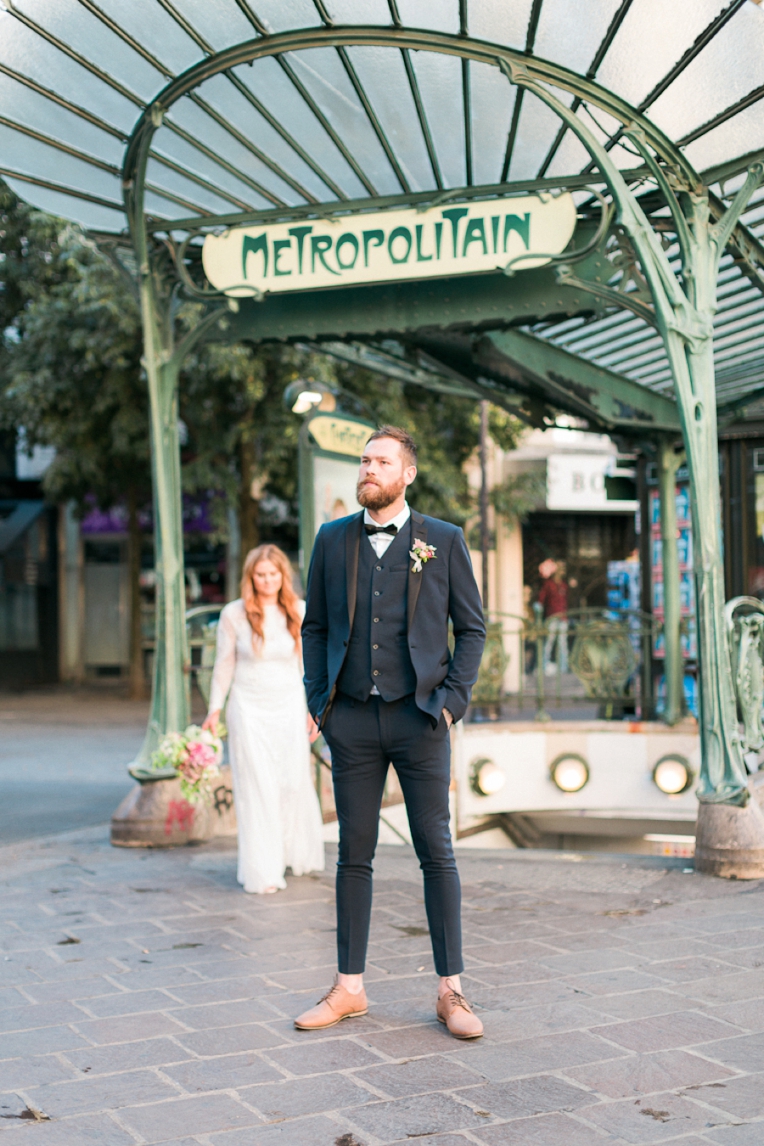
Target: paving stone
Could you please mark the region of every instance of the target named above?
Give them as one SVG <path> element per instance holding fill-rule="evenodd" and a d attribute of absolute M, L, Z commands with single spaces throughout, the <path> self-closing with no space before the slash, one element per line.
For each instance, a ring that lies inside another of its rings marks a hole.
<path fill-rule="evenodd" d="M 439 1055 L 432 1055 L 400 1063 L 380 1065 L 354 1073 L 354 1078 L 394 1098 L 423 1093 L 452 1090 L 469 1084 L 471 1079 L 476 1085 L 482 1081 L 480 1073 L 473 1074 L 470 1068 L 452 1058 L 445 1058 Z"/>
<path fill-rule="evenodd" d="M 179 1044 L 198 1056 L 210 1056 L 258 1050 L 282 1045 L 285 1040 L 278 1034 L 261 1024 L 244 1024 L 244 1025 L 224 1027 L 179 1034 L 176 1037 Z"/>
<path fill-rule="evenodd" d="M 486 1116 L 477 1114 L 451 1097 L 440 1094 L 429 1094 L 402 1098 L 389 1102 L 373 1102 L 349 1112 L 349 1117 L 356 1126 L 384 1142 L 391 1142 L 428 1136 L 441 1131 L 450 1131 L 479 1125 L 485 1122 Z"/>
<path fill-rule="evenodd" d="M 158 1010 L 177 1010 L 182 1008 L 182 1003 L 173 999 L 170 995 L 158 990 L 130 990 L 121 993 L 102 996 L 81 1001 L 81 1007 L 95 1017 L 114 1017 Z M 80 1021 L 84 1015 L 80 1010 Z"/>
<path fill-rule="evenodd" d="M 509 964 L 521 961 L 559 954 L 553 947 L 533 940 L 522 940 L 495 944 L 484 943 L 479 946 L 473 943 L 465 947 L 465 954 L 472 954 L 484 962 L 495 964 Z"/>
<path fill-rule="evenodd" d="M 578 1002 L 561 1002 L 563 1003 L 523 1008 L 519 1010 L 513 1010 L 511 1026 L 514 1034 L 503 1038 L 512 1037 L 517 1039 L 528 1038 L 554 1032 L 595 1027 L 602 1023 L 604 1016 Z M 487 1017 L 483 1017 L 484 1024 L 490 1035 Z M 483 1002 L 482 996 L 477 996 L 474 1001 Z"/>
<path fill-rule="evenodd" d="M 718 1005 L 708 1009 L 708 1013 L 719 1019 L 735 1026 L 755 1032 L 764 1032 L 764 998 L 757 998 L 734 1003 Z"/>
<path fill-rule="evenodd" d="M 200 1135 L 246 1127 L 262 1126 L 262 1119 L 242 1104 L 225 1095 L 214 1094 L 189 1098 L 180 1098 L 173 1101 L 123 1109 L 120 1113 L 120 1121 L 130 1129 L 141 1135 L 147 1143 L 167 1142 L 184 1135 Z"/>
<path fill-rule="evenodd" d="M 764 1122 L 760 1121 L 711 1131 L 706 1140 L 715 1143 L 719 1146 L 760 1146 L 764 1140 Z"/>
<path fill-rule="evenodd" d="M 194 1060 L 163 1067 L 162 1074 L 172 1079 L 189 1092 L 201 1092 L 246 1087 L 250 1087 L 254 1084 L 279 1081 L 284 1077 L 280 1072 L 255 1053 L 251 1052 L 243 1054 L 222 1056 L 210 1059 Z"/>
<path fill-rule="evenodd" d="M 610 1098 L 635 1097 L 673 1089 L 684 1088 L 721 1079 L 732 1078 L 732 1072 L 695 1054 L 680 1050 L 673 1050 L 649 1054 L 631 1055 L 592 1066 L 587 1065 L 564 1069 L 567 1077 Z"/>
<path fill-rule="evenodd" d="M 29 1031 L 21 1031 L 3 1035 L 0 1045 L 0 1055 L 8 1059 L 37 1055 L 74 1048 L 88 1046 L 88 1040 L 68 1027 L 48 1027 Z"/>
<path fill-rule="evenodd" d="M 274 1008 L 256 998 L 232 1002 L 211 1003 L 203 1006 L 187 1007 L 173 1011 L 173 1018 L 190 1028 L 200 1030 L 251 1023 L 276 1018 L 277 1014 Z"/>
<path fill-rule="evenodd" d="M 577 1112 L 579 1116 L 631 1143 L 638 1144 L 652 1144 L 693 1132 L 700 1132 L 728 1123 L 732 1120 L 722 1113 L 717 1114 L 670 1093 L 661 1093 L 644 1098 L 632 1099 L 585 1107 Z"/>
<path fill-rule="evenodd" d="M 590 1102 L 591 1096 L 585 1091 L 553 1076 L 539 1075 L 508 1082 L 486 1084 L 480 1087 L 473 1087 L 460 1093 L 462 1098 L 479 1110 L 497 1118 L 516 1118 L 555 1111 L 571 1111 Z"/>
<path fill-rule="evenodd" d="M 197 977 L 193 983 L 172 986 L 172 994 L 188 1006 L 260 998 L 266 988 L 261 978 L 254 975 L 245 976 L 209 982 L 200 982 Z"/>
<path fill-rule="evenodd" d="M 97 1020 L 81 1020 L 77 1022 L 77 1030 L 92 1043 L 99 1045 L 143 1040 L 149 1037 L 170 1034 L 181 1036 L 185 1033 L 185 1028 L 167 1015 L 155 1012 L 145 1014 L 120 1016 Z"/>
<path fill-rule="evenodd" d="M 36 1004 L 50 1003 L 62 1000 L 83 1000 L 122 993 L 113 983 L 103 976 L 97 976 L 90 979 L 86 978 L 73 983 L 63 982 L 49 983 L 37 982 L 23 985 L 23 990 Z M 113 967 L 115 977 L 121 977 L 116 967 Z"/>
<path fill-rule="evenodd" d="M 764 969 L 760 969 L 701 979 L 686 983 L 676 984 L 675 990 L 689 998 L 707 1003 L 718 1003 L 740 1001 L 764 996 Z"/>
<path fill-rule="evenodd" d="M 366 1146 L 366 1143 L 356 1136 L 341 1115 L 332 1120 L 322 1115 L 320 1116 L 286 1121 L 280 1124 L 214 1135 L 210 1139 L 214 1146 L 338 1146 Z"/>
<path fill-rule="evenodd" d="M 295 1076 L 312 1075 L 337 1070 L 342 1070 L 379 1063 L 380 1057 L 351 1039 L 326 1038 L 322 1041 L 302 1046 L 294 1046 L 269 1052 L 268 1058 Z"/>
<path fill-rule="evenodd" d="M 475 1132 L 476 1137 L 487 1146 L 595 1146 L 613 1141 L 612 1137 L 605 1132 L 586 1126 L 563 1113 L 551 1113 L 532 1118 L 515 1120 L 498 1126 L 486 1126 Z"/>
<path fill-rule="evenodd" d="M 746 1121 L 756 1118 L 764 1118 L 764 1074 L 754 1074 L 739 1078 L 731 1078 L 725 1081 L 705 1086 L 693 1086 L 686 1092 L 688 1097 L 696 1098 Z"/>
<path fill-rule="evenodd" d="M 240 1098 L 253 1107 L 269 1122 L 345 1108 L 356 1107 L 371 1101 L 378 1101 L 377 1097 L 354 1083 L 351 1076 L 337 1074 L 330 1076 L 304 1078 L 237 1088 Z"/>
<path fill-rule="evenodd" d="M 19 1128 L 3 1131 L 2 1139 L 4 1146 L 29 1146 L 29 1135 L 33 1134 L 35 1146 L 85 1146 L 89 1144 L 96 1146 L 135 1146 L 135 1137 L 119 1126 L 106 1114 L 99 1114 L 68 1118 L 63 1120 L 37 1123 L 32 1131 L 30 1124 L 22 1124 Z"/>
<path fill-rule="evenodd" d="M 177 1094 L 177 1089 L 161 1079 L 150 1070 L 124 1072 L 119 1079 L 119 1089 L 115 1090 L 115 1082 L 113 1076 L 106 1076 L 55 1083 L 34 1088 L 24 1088 L 36 1108 L 43 1111 L 52 1118 L 59 1118 L 74 1114 L 94 1113 L 106 1108 L 115 1109 L 141 1102 L 161 1101 Z"/>
<path fill-rule="evenodd" d="M 751 1071 L 755 1072 L 764 1071 L 764 1032 L 732 1038 L 722 1039 L 717 1041 L 700 1045 L 695 1048 L 697 1052 L 740 1071 Z"/>
<path fill-rule="evenodd" d="M 667 1014 L 673 1012 L 686 1010 L 687 1001 L 684 997 L 667 990 L 657 990 L 649 989 L 617 995 L 598 996 L 579 1001 L 581 1005 L 616 1019 L 635 1019 Z"/>
<path fill-rule="evenodd" d="M 73 1065 L 77 1072 L 92 1075 L 113 1073 L 141 1067 L 152 1067 L 181 1062 L 190 1058 L 189 1052 L 170 1038 L 159 1037 L 142 1041 L 65 1052 L 65 1059 Z"/>
<path fill-rule="evenodd" d="M 764 946 L 759 946 L 746 948 L 738 951 L 726 949 L 718 952 L 719 958 L 738 967 L 743 967 L 749 969 L 755 969 L 764 967 Z"/>
<path fill-rule="evenodd" d="M 714 1019 L 692 1011 L 685 1011 L 663 1016 L 658 1016 L 622 1023 L 614 1023 L 607 1026 L 593 1027 L 593 1032 L 630 1050 L 647 1051 L 706 1043 L 715 1038 L 720 1039 L 729 1034 L 730 1028 Z"/>
<path fill-rule="evenodd" d="M 457 1051 L 454 1057 L 489 1080 L 497 1082 L 550 1070 L 562 1069 L 585 1063 L 598 1062 L 624 1056 L 626 1052 L 586 1032 L 576 1031 L 531 1039 L 493 1045 L 484 1042 L 473 1047 L 462 1055 Z"/>
<path fill-rule="evenodd" d="M 393 1059 L 408 1058 L 433 1053 L 446 1053 L 456 1050 L 459 1044 L 448 1032 L 443 1024 L 432 1022 L 428 1024 L 400 1028 L 371 1035 L 359 1036 L 359 1040 L 369 1047 Z"/>
<path fill-rule="evenodd" d="M 617 968 L 581 975 L 565 981 L 570 988 L 598 997 L 663 987 L 665 982 L 657 975 L 628 968 Z"/>
<path fill-rule="evenodd" d="M 596 947 L 595 949 L 542 957 L 543 964 L 563 974 L 579 975 L 589 972 L 623 968 L 632 966 L 642 968 L 647 961 L 644 957 L 638 957 L 626 951 L 604 947 Z"/>
<path fill-rule="evenodd" d="M 77 1071 L 72 1067 L 68 1067 L 52 1054 L 27 1058 L 6 1060 L 0 1063 L 0 1092 L 17 1090 L 76 1077 Z"/>

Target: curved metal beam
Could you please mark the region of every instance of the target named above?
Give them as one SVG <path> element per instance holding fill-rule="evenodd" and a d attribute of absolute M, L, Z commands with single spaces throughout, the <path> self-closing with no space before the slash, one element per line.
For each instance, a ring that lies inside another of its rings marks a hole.
<path fill-rule="evenodd" d="M 624 100 L 592 81 L 559 65 L 490 42 L 442 33 L 395 27 L 325 26 L 287 32 L 247 41 L 217 53 L 199 62 L 166 85 L 141 115 L 132 133 L 125 157 L 123 172 L 127 184 L 134 180 L 140 140 L 146 130 L 151 135 L 171 106 L 206 80 L 227 69 L 267 56 L 282 57 L 286 54 L 315 47 L 377 46 L 417 51 L 434 51 L 497 66 L 503 61 L 509 68 L 521 66 L 532 80 L 554 86 L 581 98 L 605 111 L 626 126 L 639 128 L 655 153 L 671 166 L 688 188 L 700 188 L 701 180 L 687 159 L 662 131 Z"/>

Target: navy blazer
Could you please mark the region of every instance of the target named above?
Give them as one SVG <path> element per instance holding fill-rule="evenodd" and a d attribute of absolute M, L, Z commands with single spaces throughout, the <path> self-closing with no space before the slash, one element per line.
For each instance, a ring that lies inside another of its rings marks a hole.
<path fill-rule="evenodd" d="M 464 716 L 477 677 L 486 634 L 481 602 L 463 532 L 449 523 L 411 511 L 411 544 L 415 538 L 436 547 L 435 557 L 424 563 L 420 574 L 409 570 L 407 595 L 408 645 L 417 680 L 416 703 L 436 724 L 445 706 L 457 721 Z M 359 547 L 362 540 L 367 545 L 362 512 L 322 525 L 317 535 L 309 568 L 305 615 L 302 627 L 304 668 L 308 707 L 320 727 L 325 719 L 347 651 L 355 611 Z M 452 656 L 448 645 L 449 617 L 453 623 L 454 649 Z"/>

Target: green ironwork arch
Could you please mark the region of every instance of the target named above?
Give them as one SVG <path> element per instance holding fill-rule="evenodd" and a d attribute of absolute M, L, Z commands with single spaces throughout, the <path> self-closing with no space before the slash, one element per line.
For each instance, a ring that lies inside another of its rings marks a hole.
<path fill-rule="evenodd" d="M 183 584 L 179 508 L 168 503 L 178 489 L 177 382 L 182 347 L 173 348 L 171 315 L 160 316 L 158 288 L 151 265 L 143 203 L 146 169 L 153 134 L 173 104 L 217 73 L 258 59 L 318 47 L 382 47 L 447 54 L 499 67 L 511 84 L 532 91 L 583 143 L 613 197 L 620 222 L 633 243 L 649 285 L 656 321 L 671 364 L 694 489 L 693 510 L 698 559 L 696 569 L 699 632 L 702 660 L 702 769 L 700 795 L 706 805 L 723 804 L 744 808 L 749 799 L 729 667 L 729 644 L 723 620 L 723 593 L 711 318 L 716 310 L 716 279 L 720 256 L 763 171 L 760 164 L 753 167 L 728 212 L 713 223 L 706 188 L 689 161 L 658 127 L 625 101 L 594 82 L 560 66 L 499 45 L 462 36 L 403 28 L 329 26 L 264 36 L 211 55 L 168 84 L 146 108 L 131 134 L 123 167 L 125 201 L 139 265 L 146 341 L 146 364 L 151 397 L 163 604 L 158 608 L 157 677 L 155 684 L 155 727 L 178 727 L 185 718 L 182 684 L 185 658 L 181 628 Z M 642 158 L 668 207 L 682 258 L 681 284 L 655 232 L 612 157 L 580 119 L 550 89 L 563 90 L 613 116 Z"/>

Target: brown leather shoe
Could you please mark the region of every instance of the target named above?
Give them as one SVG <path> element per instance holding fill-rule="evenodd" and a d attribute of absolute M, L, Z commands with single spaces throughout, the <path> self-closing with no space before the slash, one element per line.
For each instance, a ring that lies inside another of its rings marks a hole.
<path fill-rule="evenodd" d="M 364 988 L 357 994 L 352 994 L 336 980 L 334 985 L 324 997 L 312 1008 L 300 1015 L 294 1022 L 295 1028 L 303 1030 L 321 1030 L 335 1025 L 345 1018 L 365 1015 L 369 1012 L 367 998 Z"/>
<path fill-rule="evenodd" d="M 440 1022 L 446 1025 L 450 1033 L 456 1038 L 465 1039 L 477 1038 L 483 1036 L 483 1025 L 479 1018 L 475 1015 L 464 996 L 453 990 L 449 990 L 446 994 L 438 998 L 436 1008 L 437 1017 Z"/>

